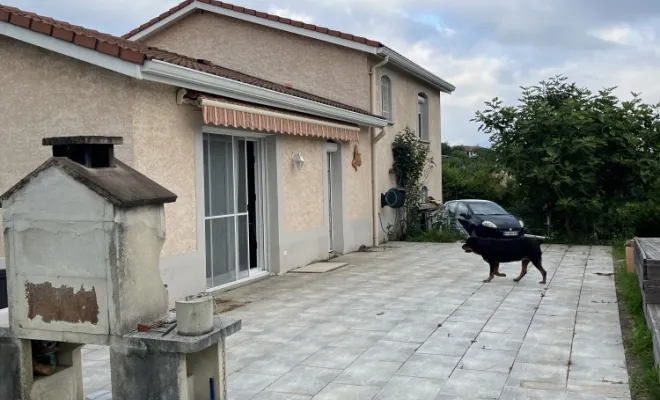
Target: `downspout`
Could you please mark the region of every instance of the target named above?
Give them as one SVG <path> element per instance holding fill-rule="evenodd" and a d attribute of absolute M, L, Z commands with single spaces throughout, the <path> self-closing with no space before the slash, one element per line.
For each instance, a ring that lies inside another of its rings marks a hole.
<path fill-rule="evenodd" d="M 384 128 L 377 128 L 371 127 L 371 168 L 372 190 L 372 206 L 373 238 L 373 247 L 379 246 L 379 212 L 380 204 L 376 170 L 377 172 L 376 143 L 384 136 L 386 132 Z M 389 56 L 386 55 L 382 61 L 374 65 L 369 72 L 371 80 L 371 110 L 372 114 L 379 114 L 378 109 L 377 97 L 378 91 L 376 71 L 389 62 Z"/>

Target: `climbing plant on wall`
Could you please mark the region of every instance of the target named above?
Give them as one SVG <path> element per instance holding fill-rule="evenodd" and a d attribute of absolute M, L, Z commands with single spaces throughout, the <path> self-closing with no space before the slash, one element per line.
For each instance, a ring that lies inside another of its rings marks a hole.
<path fill-rule="evenodd" d="M 417 233 L 421 228 L 419 224 L 418 211 L 423 184 L 430 170 L 434 165 L 434 161 L 430 154 L 430 149 L 428 144 L 420 141 L 416 132 L 407 127 L 397 134 L 392 144 L 393 160 L 393 164 L 392 171 L 396 178 L 397 185 L 406 191 L 406 199 L 403 208 L 404 215 L 400 233 L 404 237 Z"/>

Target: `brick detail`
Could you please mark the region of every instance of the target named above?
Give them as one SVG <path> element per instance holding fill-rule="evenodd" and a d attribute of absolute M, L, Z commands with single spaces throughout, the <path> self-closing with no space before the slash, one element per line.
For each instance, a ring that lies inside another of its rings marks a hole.
<path fill-rule="evenodd" d="M 74 38 L 74 44 L 91 49 L 95 49 L 97 40 L 91 37 L 84 35 L 80 34 L 76 34 Z"/>
<path fill-rule="evenodd" d="M 120 53 L 120 58 L 126 61 L 142 65 L 146 58 L 144 54 L 132 50 L 126 49 L 122 49 Z"/>
<path fill-rule="evenodd" d="M 74 32 L 69 30 L 65 30 L 64 28 L 54 27 L 53 29 L 52 36 L 58 39 L 64 40 L 70 42 L 72 42 L 74 37 Z"/>
<path fill-rule="evenodd" d="M 50 36 L 53 28 L 53 26 L 49 24 L 42 22 L 43 21 L 34 20 L 31 25 L 31 30 L 40 33 L 45 34 Z"/>
<path fill-rule="evenodd" d="M 13 14 L 10 17 L 9 22 L 14 25 L 29 29 L 31 20 L 25 16 Z"/>
<path fill-rule="evenodd" d="M 95 49 L 101 53 L 102 53 L 113 56 L 118 57 L 120 53 L 120 47 L 115 44 L 113 44 L 105 42 L 98 42 L 97 48 Z"/>

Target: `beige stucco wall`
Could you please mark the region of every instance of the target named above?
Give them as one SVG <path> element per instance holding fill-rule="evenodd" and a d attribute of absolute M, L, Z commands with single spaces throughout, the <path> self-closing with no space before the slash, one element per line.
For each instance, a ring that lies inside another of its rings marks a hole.
<path fill-rule="evenodd" d="M 322 227 L 325 223 L 324 185 L 325 181 L 324 156 L 325 158 L 324 144 L 327 140 L 321 139 L 314 139 L 283 135 L 280 157 L 280 164 L 282 168 L 284 224 L 284 232 L 289 233 Z M 365 127 L 360 134 L 360 143 L 341 142 L 343 178 L 344 182 L 344 196 L 345 218 L 349 221 L 371 218 L 371 159 L 369 142 L 370 132 Z M 293 166 L 292 154 L 299 152 L 304 158 L 306 163 L 300 172 Z M 356 144 L 361 154 L 362 166 L 355 170 L 352 166 L 353 150 Z"/>
<path fill-rule="evenodd" d="M 344 188 L 345 194 L 346 210 L 345 215 L 348 220 L 352 221 L 371 218 L 372 205 L 371 194 L 372 189 L 371 184 L 371 158 L 370 135 L 368 129 L 364 128 L 360 134 L 360 143 L 345 143 L 342 149 L 343 153 L 344 175 L 345 184 Z M 356 144 L 360 153 L 362 165 L 355 170 L 352 165 L 354 150 Z"/>
<path fill-rule="evenodd" d="M 52 148 L 41 145 L 42 137 L 70 135 L 98 135 L 123 136 L 125 145 L 116 148 L 117 157 L 131 164 L 133 159 L 131 140 L 131 82 L 129 78 L 32 46 L 0 35 L 0 194 L 4 192 L 50 157 Z M 4 257 L 4 241 L 0 229 L 0 258 Z"/>
<path fill-rule="evenodd" d="M 379 70 L 378 81 L 378 107 L 380 111 L 380 77 L 384 74 L 388 75 L 392 83 L 393 111 L 393 125 L 386 128 L 387 134 L 377 145 L 378 165 L 378 175 L 377 180 L 380 193 L 396 186 L 394 175 L 389 173 L 393 163 L 392 150 L 392 143 L 396 135 L 407 127 L 416 131 L 417 119 L 417 96 L 421 91 L 428 97 L 429 105 L 429 145 L 435 164 L 426 177 L 425 184 L 428 189 L 429 194 L 437 199 L 442 199 L 441 140 L 441 127 L 440 92 L 409 76 L 394 68 L 386 66 Z M 384 220 L 382 224 L 393 223 L 395 218 L 395 211 L 386 207 L 380 210 Z M 381 231 L 381 241 L 384 235 Z"/>
<path fill-rule="evenodd" d="M 178 105 L 175 100 L 177 88 L 143 81 L 135 81 L 134 91 L 133 128 L 134 167 L 179 196 L 176 202 L 165 206 L 167 236 L 162 254 L 166 255 L 190 252 L 197 249 L 196 235 L 197 231 L 195 165 L 195 139 L 201 130 L 202 118 L 200 111 L 188 105 Z"/>
<path fill-rule="evenodd" d="M 281 139 L 280 165 L 282 169 L 283 199 L 279 199 L 283 203 L 284 233 L 292 233 L 324 226 L 324 197 L 323 140 L 283 135 Z M 296 169 L 292 160 L 292 154 L 299 153 L 306 160 L 301 170 Z"/>
<path fill-rule="evenodd" d="M 5 37 L 0 37 L 0 132 L 0 194 L 50 157 L 52 149 L 41 145 L 41 139 L 48 136 L 91 135 L 122 136 L 125 144 L 116 147 L 117 157 L 179 195 L 176 203 L 166 206 L 167 239 L 162 255 L 182 253 L 196 248 L 194 153 L 194 127 L 201 125 L 201 115 L 175 103 L 175 88 L 143 82 Z M 4 256 L 4 243 L 0 229 L 0 259 Z"/>
<path fill-rule="evenodd" d="M 147 44 L 197 58 L 207 59 L 219 65 L 281 84 L 291 83 L 294 88 L 365 109 L 369 108 L 369 80 L 367 54 L 358 51 L 228 17 L 214 14 L 197 12 L 173 24 L 167 29 L 145 39 Z"/>

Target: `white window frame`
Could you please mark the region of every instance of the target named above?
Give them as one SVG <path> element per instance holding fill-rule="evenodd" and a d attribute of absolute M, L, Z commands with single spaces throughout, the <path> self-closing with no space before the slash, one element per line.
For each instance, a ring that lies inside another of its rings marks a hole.
<path fill-rule="evenodd" d="M 386 74 L 382 75 L 380 80 L 381 96 L 381 116 L 389 121 L 393 121 L 393 110 L 392 87 L 392 79 Z"/>
<path fill-rule="evenodd" d="M 418 139 L 424 141 L 429 141 L 429 105 L 428 96 L 422 92 L 417 93 L 417 122 L 416 120 Z"/>

